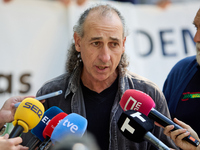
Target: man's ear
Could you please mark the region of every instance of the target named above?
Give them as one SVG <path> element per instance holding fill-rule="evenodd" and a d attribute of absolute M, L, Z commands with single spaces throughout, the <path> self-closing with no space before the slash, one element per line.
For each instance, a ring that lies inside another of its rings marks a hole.
<path fill-rule="evenodd" d="M 123 40 L 123 54 L 125 52 L 125 48 L 126 36 Z"/>
<path fill-rule="evenodd" d="M 74 38 L 76 51 L 80 52 L 80 43 L 81 39 L 77 33 L 75 31 L 74 36 Z"/>

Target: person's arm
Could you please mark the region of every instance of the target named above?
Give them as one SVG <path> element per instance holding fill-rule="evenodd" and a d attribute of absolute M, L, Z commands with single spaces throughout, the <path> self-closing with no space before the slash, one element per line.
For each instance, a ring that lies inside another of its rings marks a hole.
<path fill-rule="evenodd" d="M 0 137 L 0 149 L 3 150 L 28 150 L 28 147 L 25 147 L 19 144 L 22 142 L 22 138 L 20 137 L 18 137 L 9 139 L 8 140 L 9 136 L 10 135 L 6 134 L 2 137 Z"/>
<path fill-rule="evenodd" d="M 2 129 L 2 128 L 5 124 L 13 121 L 14 120 L 14 116 L 16 109 L 14 106 L 14 104 L 20 102 L 26 98 L 30 97 L 35 98 L 35 96 L 14 96 L 16 97 L 12 97 L 5 101 L 5 102 L 0 110 L 0 129 Z"/>
<path fill-rule="evenodd" d="M 179 129 L 174 131 L 170 131 L 175 127 L 173 125 L 169 125 L 164 128 L 164 134 L 170 137 L 174 142 L 177 146 L 184 150 L 200 150 L 200 145 L 196 147 L 191 144 L 188 142 L 182 139 L 185 137 L 186 137 L 191 134 L 191 135 L 199 141 L 200 141 L 200 140 L 196 132 L 188 125 L 181 121 L 176 118 L 175 117 L 173 121 L 177 124 L 179 125 L 184 129 Z"/>

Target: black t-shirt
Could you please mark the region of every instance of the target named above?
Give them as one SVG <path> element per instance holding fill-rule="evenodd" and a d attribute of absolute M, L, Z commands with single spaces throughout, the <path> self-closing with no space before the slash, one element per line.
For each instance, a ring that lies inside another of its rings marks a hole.
<path fill-rule="evenodd" d="M 182 94 L 177 106 L 175 117 L 189 125 L 196 131 L 199 136 L 200 134 L 200 120 L 199 122 L 200 116 L 200 70 L 198 66 L 198 70 L 189 83 Z"/>
<path fill-rule="evenodd" d="M 108 150 L 109 142 L 109 134 L 110 118 L 110 114 L 113 103 L 117 92 L 118 86 L 118 77 L 113 84 L 111 86 L 100 93 L 93 91 L 83 85 L 82 80 L 81 83 L 83 93 L 86 110 L 86 118 L 88 122 L 87 130 L 95 136 L 98 144 L 101 149 L 102 150 Z"/>

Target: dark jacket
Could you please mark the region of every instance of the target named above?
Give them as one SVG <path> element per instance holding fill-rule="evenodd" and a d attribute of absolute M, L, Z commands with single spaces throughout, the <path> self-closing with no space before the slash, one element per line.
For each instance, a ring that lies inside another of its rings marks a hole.
<path fill-rule="evenodd" d="M 163 92 L 166 98 L 171 116 L 173 118 L 176 111 L 176 108 L 181 95 L 188 84 L 189 82 L 197 71 L 198 70 L 197 67 L 196 55 L 194 56 L 187 57 L 181 60 L 173 67 L 168 75 L 163 87 Z"/>
<path fill-rule="evenodd" d="M 132 73 L 128 72 L 124 75 L 119 73 L 118 91 L 111 111 L 110 118 L 110 129 L 109 150 L 149 150 L 156 149 L 152 145 L 145 141 L 141 143 L 135 143 L 125 138 L 118 129 L 117 122 L 120 116 L 123 111 L 119 104 L 119 102 L 124 92 L 128 89 L 135 89 L 140 90 L 150 95 L 155 102 L 156 106 L 155 108 L 160 112 L 166 116 L 170 118 L 169 112 L 167 106 L 165 98 L 163 94 L 154 83 L 142 77 Z M 44 104 L 46 110 L 52 106 L 57 106 L 59 107 L 68 114 L 72 112 L 82 115 L 84 117 L 86 117 L 86 113 L 83 96 L 81 88 L 80 83 L 81 68 L 77 68 L 72 74 L 66 73 L 44 84 L 40 90 L 38 91 L 37 96 L 43 95 L 49 93 L 60 90 L 63 90 L 63 94 L 59 96 L 48 99 L 46 101 Z M 163 129 L 159 127 L 155 127 L 152 132 L 155 136 L 168 146 L 172 148 L 176 148 L 172 140 L 163 134 Z M 28 134 L 22 136 L 24 143 L 28 142 Z"/>

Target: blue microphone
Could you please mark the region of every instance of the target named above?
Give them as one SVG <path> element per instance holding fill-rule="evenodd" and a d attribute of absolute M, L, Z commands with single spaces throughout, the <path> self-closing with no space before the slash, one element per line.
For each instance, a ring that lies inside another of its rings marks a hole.
<path fill-rule="evenodd" d="M 29 146 L 29 150 L 31 150 L 38 146 L 39 146 L 40 143 L 44 141 L 43 132 L 44 128 L 46 127 L 48 123 L 53 117 L 62 112 L 63 112 L 60 108 L 56 106 L 53 106 L 51 107 L 47 110 L 45 111 L 43 116 L 41 120 L 36 127 L 31 130 L 31 133 L 34 135 L 26 145 L 28 148 Z"/>
<path fill-rule="evenodd" d="M 53 144 L 58 143 L 64 138 L 68 136 L 75 136 L 82 137 L 87 127 L 87 119 L 75 113 L 72 113 L 67 116 L 60 122 L 58 124 L 53 131 L 51 136 L 51 140 Z"/>

